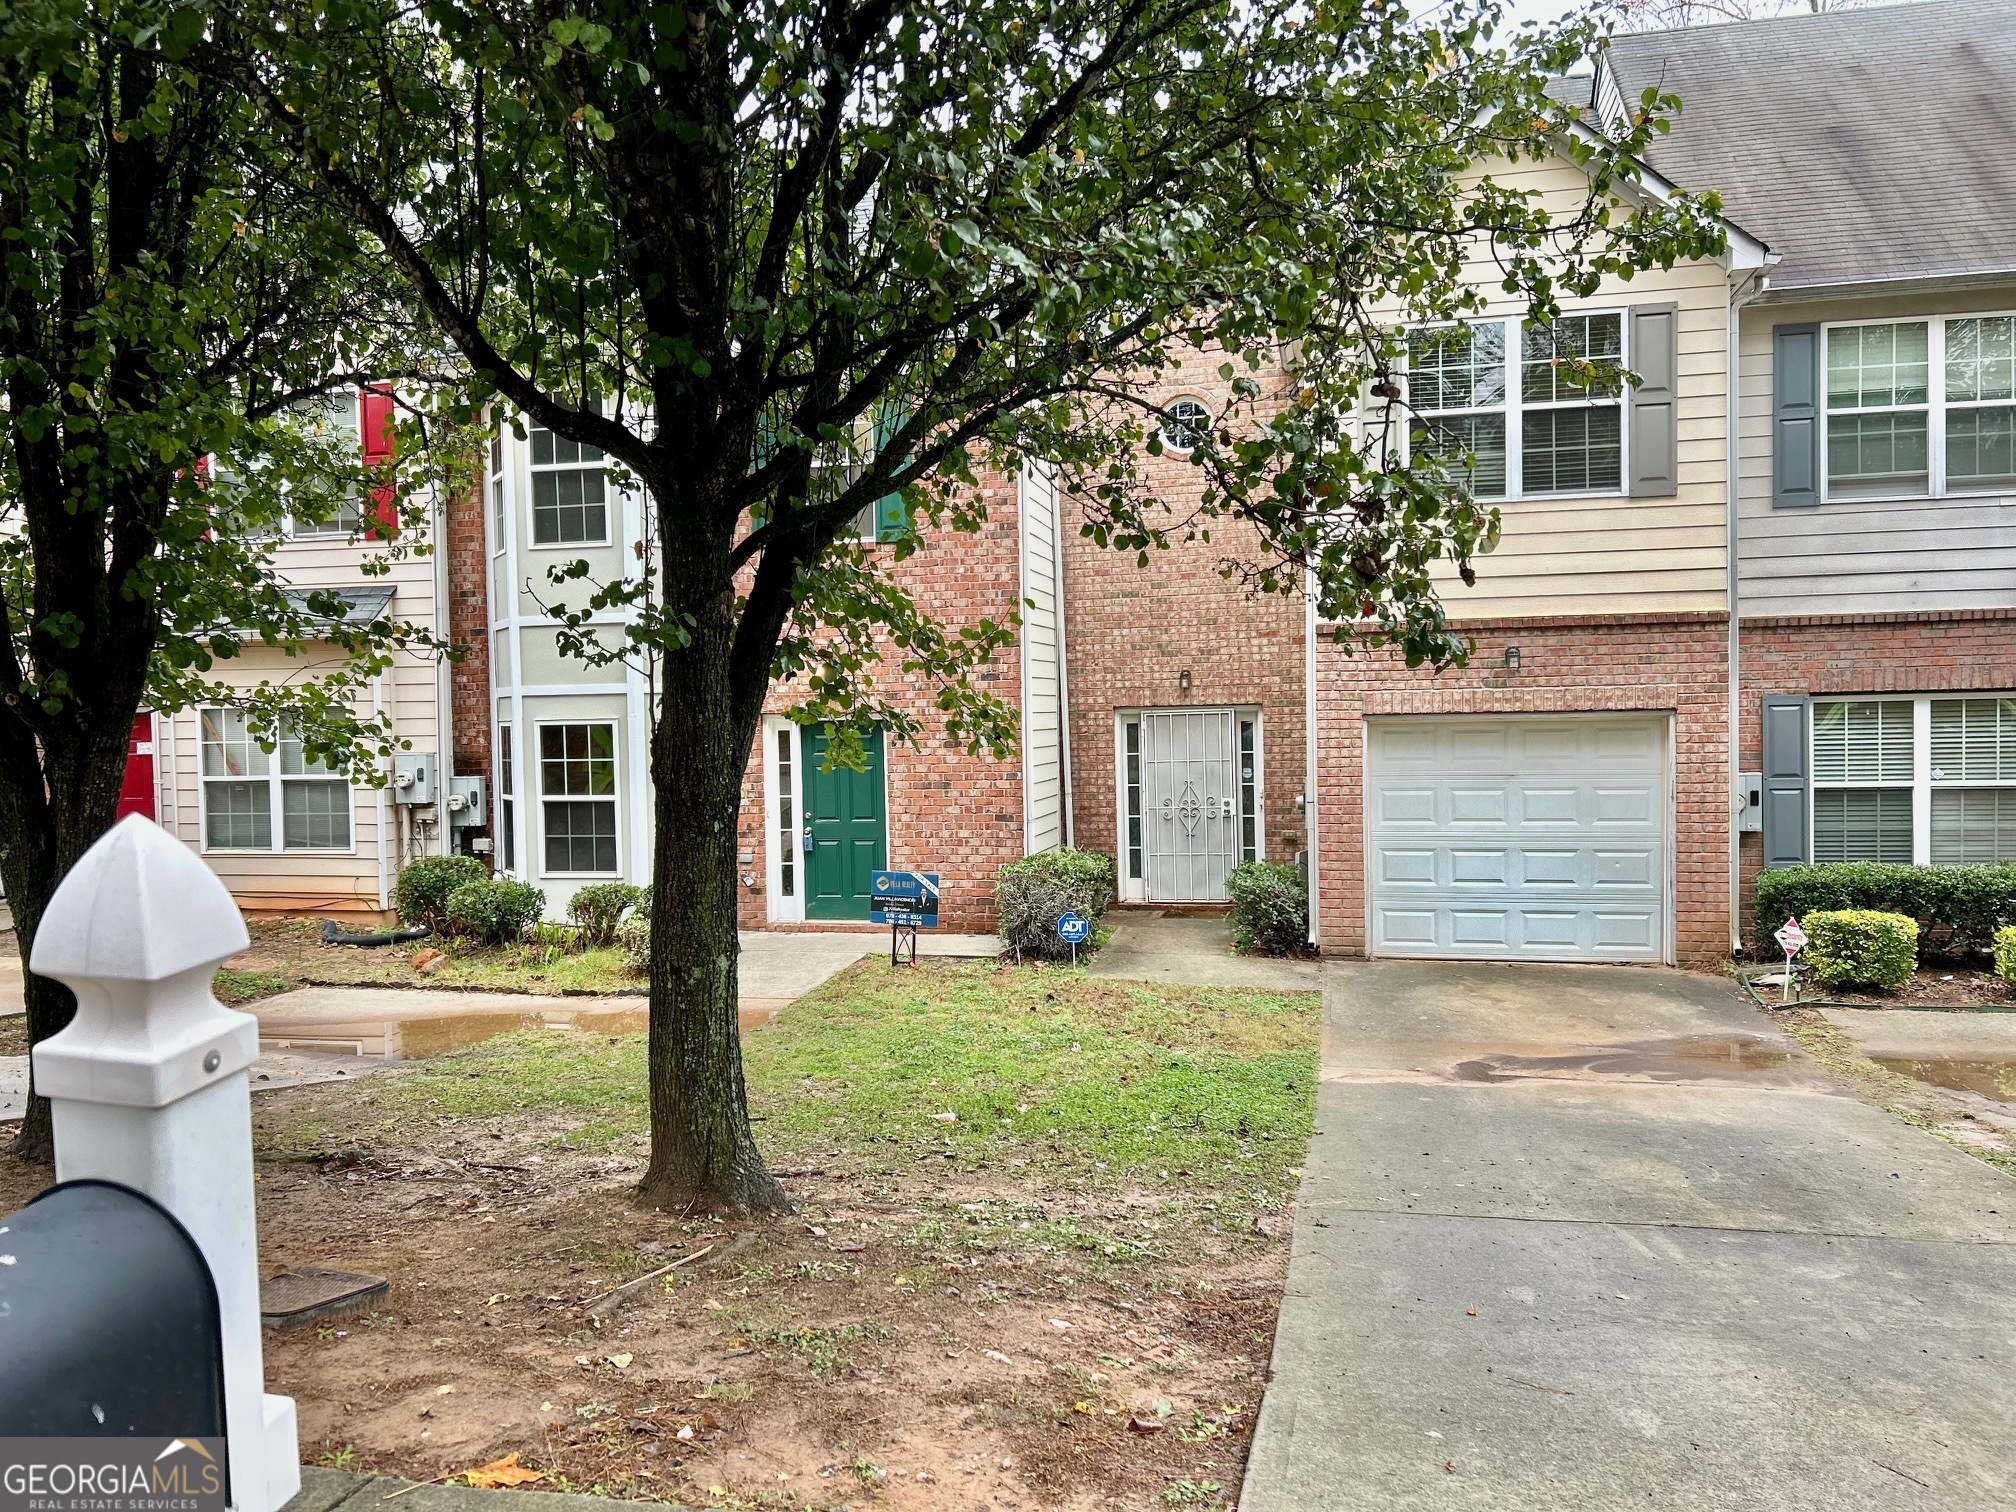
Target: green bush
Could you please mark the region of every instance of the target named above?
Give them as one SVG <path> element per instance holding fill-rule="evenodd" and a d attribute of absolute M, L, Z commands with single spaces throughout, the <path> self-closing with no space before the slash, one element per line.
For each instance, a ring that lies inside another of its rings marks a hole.
<path fill-rule="evenodd" d="M 1859 909 L 1817 911 L 1806 916 L 1802 922 L 1810 941 L 1802 955 L 1822 984 L 1829 987 L 1851 986 L 1893 988 L 1908 980 L 1915 969 L 1919 931 L 1916 921 L 1901 914 Z"/>
<path fill-rule="evenodd" d="M 1231 899 L 1231 921 L 1236 945 L 1240 950 L 1278 956 L 1299 953 L 1307 949 L 1309 914 L 1307 884 L 1298 868 L 1290 865 L 1248 861 L 1232 869 L 1226 877 L 1226 887 Z"/>
<path fill-rule="evenodd" d="M 490 945 L 515 941 L 543 915 L 546 901 L 543 891 L 525 882 L 499 878 L 468 883 L 456 890 L 447 900 L 446 913 L 449 925 L 455 932 L 477 937 Z"/>
<path fill-rule="evenodd" d="M 1993 943 L 1995 973 L 2006 982 L 2016 983 L 2016 926 L 2007 926 L 1997 930 Z"/>
<path fill-rule="evenodd" d="M 623 951 L 629 969 L 640 974 L 648 974 L 650 963 L 650 944 L 651 922 L 648 915 L 639 913 L 625 919 L 615 929 L 615 942 Z"/>
<path fill-rule="evenodd" d="M 1927 953 L 1959 958 L 1990 953 L 1996 932 L 2004 923 L 2016 923 L 2016 865 L 1918 866 L 1888 863 L 1856 862 L 1783 867 L 1763 871 L 1758 878 L 1754 940 L 1761 957 L 1768 960 L 1780 955 L 1771 935 L 1788 918 L 1835 910 L 1874 910 L 1903 915 L 1917 921 Z"/>
<path fill-rule="evenodd" d="M 401 920 L 410 925 L 424 925 L 438 933 L 445 932 L 448 926 L 446 907 L 450 896 L 461 887 L 488 879 L 491 871 L 483 861 L 472 855 L 427 856 L 410 862 L 399 871 L 393 894 L 394 905 Z"/>
<path fill-rule="evenodd" d="M 614 942 L 618 926 L 629 912 L 649 899 L 647 890 L 625 883 L 613 882 L 585 886 L 574 894 L 568 905 L 568 916 L 580 929 L 583 943 L 592 946 L 606 946 Z"/>
<path fill-rule="evenodd" d="M 1101 853 L 1062 848 L 1026 857 L 998 869 L 996 903 L 1000 937 L 1017 953 L 1046 958 L 1069 958 L 1073 949 L 1057 937 L 1056 926 L 1063 913 L 1074 912 L 1094 921 L 1104 915 L 1113 897 L 1113 863 Z"/>

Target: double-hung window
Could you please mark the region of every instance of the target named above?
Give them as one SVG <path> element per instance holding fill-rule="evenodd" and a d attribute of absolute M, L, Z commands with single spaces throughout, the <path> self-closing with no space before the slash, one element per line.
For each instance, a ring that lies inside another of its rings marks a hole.
<path fill-rule="evenodd" d="M 500 720 L 498 727 L 498 840 L 501 856 L 501 871 L 515 877 L 517 868 L 514 739 L 514 728 L 511 723 Z"/>
<path fill-rule="evenodd" d="M 550 723 L 539 727 L 540 793 L 543 811 L 546 873 L 552 874 L 615 874 L 618 868 L 615 741 L 613 722 Z"/>
<path fill-rule="evenodd" d="M 2016 861 L 2016 698 L 1991 695 L 1820 700 L 1813 702 L 1813 860 L 1818 862 L 1862 860 L 1940 865 Z"/>
<path fill-rule="evenodd" d="M 598 448 L 563 437 L 536 425 L 530 432 L 530 445 L 533 540 L 535 545 L 601 545 L 609 542 L 607 486 L 603 454 Z"/>
<path fill-rule="evenodd" d="M 360 393 L 347 390 L 301 406 L 312 433 L 329 448 L 326 454 L 339 464 L 354 469 L 362 460 L 360 409 L 362 399 Z M 290 516 L 291 534 L 298 538 L 335 537 L 347 538 L 362 530 L 364 522 L 359 478 L 349 475 L 339 484 L 332 478 L 331 487 L 341 487 L 341 497 L 324 518 L 312 519 Z"/>
<path fill-rule="evenodd" d="M 351 787 L 346 777 L 306 755 L 299 737 L 282 723 L 273 752 L 263 749 L 250 730 L 246 710 L 212 706 L 198 711 L 206 850 L 347 850 L 351 848 Z"/>
<path fill-rule="evenodd" d="M 1411 333 L 1409 372 L 1413 446 L 1462 464 L 1472 495 L 1486 499 L 1621 492 L 1624 478 L 1623 417 L 1624 320 L 1621 311 L 1563 315 L 1547 326 L 1496 320 L 1422 329 Z"/>
<path fill-rule="evenodd" d="M 1826 329 L 1826 497 L 1835 500 L 1948 495 L 2016 489 L 2016 314 L 1833 325 Z"/>

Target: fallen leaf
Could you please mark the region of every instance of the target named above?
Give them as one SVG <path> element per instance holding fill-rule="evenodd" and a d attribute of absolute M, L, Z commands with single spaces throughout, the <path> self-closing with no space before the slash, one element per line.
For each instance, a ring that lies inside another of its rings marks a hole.
<path fill-rule="evenodd" d="M 691 1424 L 681 1425 L 674 1437 L 683 1441 L 690 1441 L 694 1436 L 694 1430 Z"/>
<path fill-rule="evenodd" d="M 544 1472 L 521 1466 L 518 1461 L 518 1453 L 514 1451 L 497 1460 L 483 1466 L 464 1472 L 462 1478 L 468 1486 L 486 1489 L 500 1489 L 533 1483 L 545 1479 Z"/>
<path fill-rule="evenodd" d="M 957 1123 L 958 1119 L 956 1112 L 948 1111 L 931 1115 L 932 1120 L 947 1124 Z"/>
<path fill-rule="evenodd" d="M 1143 1434 L 1151 1434 L 1161 1431 L 1165 1425 L 1159 1418 L 1137 1414 L 1130 1416 L 1128 1427 L 1133 1431 Z"/>
<path fill-rule="evenodd" d="M 626 1369 L 632 1362 L 634 1355 L 630 1352 L 625 1351 L 607 1356 L 607 1362 L 619 1370 Z"/>
<path fill-rule="evenodd" d="M 1477 1309 L 1473 1307 L 1466 1310 L 1466 1316 L 1475 1317 L 1478 1315 Z"/>
<path fill-rule="evenodd" d="M 1073 1404 L 1073 1410 L 1088 1415 L 1094 1415 L 1096 1410 L 1094 1404 L 1088 1400 L 1079 1400 Z"/>
<path fill-rule="evenodd" d="M 436 1388 L 436 1395 L 444 1395 L 451 1394 L 456 1388 L 451 1384 L 445 1384 Z"/>
<path fill-rule="evenodd" d="M 988 1349 L 983 1352 L 986 1357 L 1004 1365 L 1012 1365 L 1013 1363 L 1009 1356 L 1002 1352 L 994 1349 Z"/>

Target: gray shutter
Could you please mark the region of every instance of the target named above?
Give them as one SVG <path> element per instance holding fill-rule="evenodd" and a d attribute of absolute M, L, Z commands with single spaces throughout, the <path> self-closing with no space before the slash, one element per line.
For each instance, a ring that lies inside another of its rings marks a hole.
<path fill-rule="evenodd" d="M 1773 328 L 1774 417 L 1773 432 L 1773 508 L 1810 507 L 1820 503 L 1819 395 L 1820 391 L 1820 328 L 1817 323 L 1782 324 Z"/>
<path fill-rule="evenodd" d="M 1673 496 L 1678 490 L 1677 461 L 1677 305 L 1635 307 L 1630 311 L 1629 366 L 1641 381 L 1627 393 L 1630 477 L 1628 493 L 1633 497 Z"/>
<path fill-rule="evenodd" d="M 1804 863 L 1809 859 L 1810 753 L 1808 730 L 1810 699 L 1805 695 L 1766 695 L 1762 701 L 1762 835 L 1765 867 L 1770 868 Z"/>

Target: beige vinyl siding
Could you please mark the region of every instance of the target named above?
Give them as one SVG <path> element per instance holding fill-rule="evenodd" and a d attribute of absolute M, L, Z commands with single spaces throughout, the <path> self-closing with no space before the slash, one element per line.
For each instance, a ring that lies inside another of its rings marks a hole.
<path fill-rule="evenodd" d="M 1452 570 L 1436 574 L 1446 611 L 1455 618 L 1721 610 L 1726 605 L 1726 359 L 1729 276 L 1720 263 L 1690 262 L 1605 284 L 1594 298 L 1565 302 L 1567 313 L 1671 304 L 1678 307 L 1676 364 L 1679 489 L 1675 497 L 1629 498 L 1622 493 L 1501 501 L 1502 536 L 1497 549 L 1476 561 L 1477 585 L 1466 589 Z M 1552 210 L 1569 215 L 1587 191 L 1587 179 L 1566 161 L 1549 161 L 1494 169 L 1496 182 L 1541 193 Z M 1471 263 L 1473 280 L 1493 290 L 1485 318 L 1520 318 L 1524 305 L 1497 291 L 1501 276 L 1487 260 Z M 1382 319 L 1403 321 L 1407 314 L 1396 307 L 1379 311 Z"/>
<path fill-rule="evenodd" d="M 395 876 L 401 859 L 401 828 L 388 795 L 383 807 L 389 824 L 381 837 L 379 790 L 358 784 L 351 789 L 352 844 L 348 851 L 260 852 L 204 849 L 198 717 L 192 709 L 157 722 L 157 817 L 164 827 L 198 851 L 247 910 L 313 913 L 375 912 L 380 906 L 380 844 L 386 844 L 385 876 Z M 432 626 L 436 609 L 433 556 L 395 560 L 387 576 L 367 578 L 361 572 L 362 561 L 382 548 L 331 537 L 285 541 L 276 552 L 275 570 L 294 587 L 392 586 L 395 592 L 387 613 L 396 619 Z M 379 681 L 379 696 L 397 731 L 417 751 L 441 752 L 436 664 L 428 655 L 402 649 Z M 250 689 L 262 681 L 302 681 L 340 662 L 331 649 L 292 659 L 275 649 L 253 643 L 237 658 L 216 664 L 217 680 Z M 422 836 L 410 825 L 404 829 L 404 855 L 438 851 L 439 836 Z M 359 712 L 369 714 L 373 702 L 368 689 L 358 700 Z M 161 726 L 166 726 L 167 751 L 161 750 Z"/>
<path fill-rule="evenodd" d="M 1057 547 L 1058 503 L 1053 473 L 1034 463 L 1022 468 L 1019 487 L 1022 638 L 1022 705 L 1025 853 L 1053 850 L 1064 842 L 1062 782 L 1062 691 L 1059 556 Z"/>
<path fill-rule="evenodd" d="M 1921 317 L 2016 310 L 2016 285 L 1952 295 L 1752 305 L 1743 312 L 1742 329 L 1739 563 L 1742 613 L 1747 617 L 1925 611 L 2016 607 L 2016 495 L 1976 494 L 1938 498 L 1838 501 L 1805 508 L 1772 508 L 1774 425 L 1773 328 L 1778 324 Z"/>

